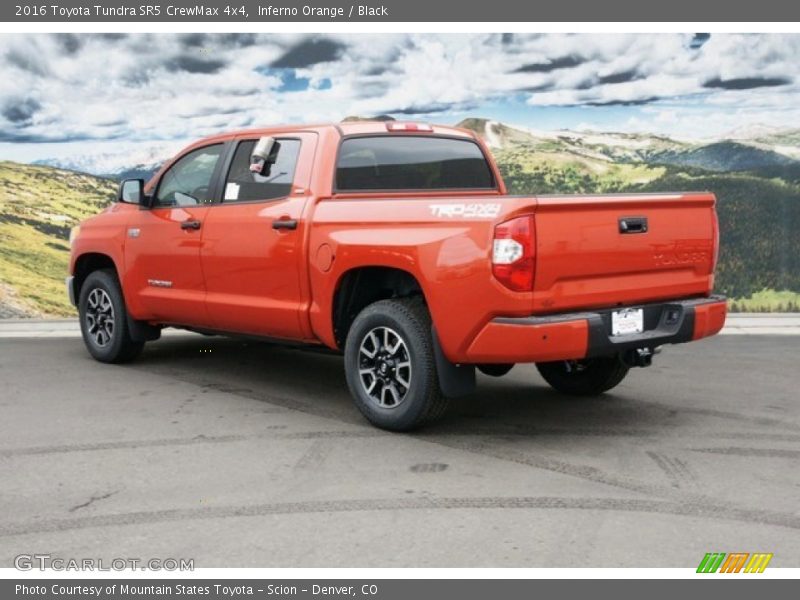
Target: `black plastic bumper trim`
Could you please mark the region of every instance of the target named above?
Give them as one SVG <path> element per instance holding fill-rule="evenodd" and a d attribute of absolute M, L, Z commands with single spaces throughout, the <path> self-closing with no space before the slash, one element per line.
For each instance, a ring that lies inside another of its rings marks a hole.
<path fill-rule="evenodd" d="M 585 320 L 588 325 L 587 357 L 596 356 L 611 355 L 638 348 L 652 348 L 666 344 L 676 344 L 691 341 L 694 331 L 695 307 L 705 304 L 711 304 L 725 301 L 725 297 L 720 294 L 706 297 L 618 307 L 600 310 L 516 318 L 510 317 L 500 317 L 493 319 L 494 323 L 522 326 L 540 325 Z M 611 336 L 611 313 L 626 308 L 643 308 L 644 331 L 638 334 L 615 336 Z"/>

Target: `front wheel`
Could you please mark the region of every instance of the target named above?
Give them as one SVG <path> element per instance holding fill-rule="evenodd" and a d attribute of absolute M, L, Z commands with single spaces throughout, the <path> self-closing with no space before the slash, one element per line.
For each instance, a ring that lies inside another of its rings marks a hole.
<path fill-rule="evenodd" d="M 435 364 L 430 315 L 421 298 L 384 300 L 369 305 L 356 317 L 348 334 L 345 347 L 345 369 L 348 386 L 358 408 L 371 423 L 381 428 L 396 431 L 408 431 L 434 421 L 443 415 L 448 404 L 439 387 Z"/>
<path fill-rule="evenodd" d="M 121 289 L 115 273 L 110 270 L 97 270 L 88 275 L 81 288 L 78 306 L 82 336 L 89 353 L 98 361 L 108 363 L 120 363 L 133 360 L 141 351 L 145 343 L 132 341 L 128 327 L 127 313 Z"/>
<path fill-rule="evenodd" d="M 624 379 L 630 369 L 615 356 L 609 357 L 597 357 L 578 360 L 559 361 L 535 364 L 542 377 L 555 389 L 565 394 L 581 396 L 593 396 L 598 395 L 615 387 Z"/>

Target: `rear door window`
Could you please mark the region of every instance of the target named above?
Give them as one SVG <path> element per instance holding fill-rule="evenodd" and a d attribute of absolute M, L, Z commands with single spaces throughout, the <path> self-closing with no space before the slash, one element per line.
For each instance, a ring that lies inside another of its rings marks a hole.
<path fill-rule="evenodd" d="M 339 152 L 336 173 L 336 191 L 475 190 L 496 189 L 494 178 L 485 156 L 478 145 L 470 140 L 428 136 L 384 135 L 384 136 L 348 138 L 343 141 Z"/>
<path fill-rule="evenodd" d="M 242 141 L 238 145 L 227 177 L 223 199 L 224 203 L 247 201 L 272 200 L 287 197 L 291 192 L 296 166 L 301 144 L 299 139 L 276 139 L 278 146 L 276 162 L 271 165 L 269 173 L 265 175 L 256 174 L 250 171 L 250 158 L 257 140 Z"/>

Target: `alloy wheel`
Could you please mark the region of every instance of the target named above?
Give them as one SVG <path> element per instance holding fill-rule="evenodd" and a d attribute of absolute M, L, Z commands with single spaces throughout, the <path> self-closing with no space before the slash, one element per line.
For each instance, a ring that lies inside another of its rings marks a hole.
<path fill-rule="evenodd" d="M 87 298 L 85 319 L 88 332 L 96 345 L 100 347 L 105 347 L 110 343 L 113 337 L 115 325 L 115 314 L 113 305 L 109 294 L 102 288 L 93 288 Z"/>
<path fill-rule="evenodd" d="M 411 385 L 412 371 L 410 355 L 406 343 L 398 333 L 389 327 L 380 326 L 369 331 L 363 338 L 359 348 L 359 379 L 365 392 L 373 402 L 382 408 L 396 408 L 406 399 Z"/>

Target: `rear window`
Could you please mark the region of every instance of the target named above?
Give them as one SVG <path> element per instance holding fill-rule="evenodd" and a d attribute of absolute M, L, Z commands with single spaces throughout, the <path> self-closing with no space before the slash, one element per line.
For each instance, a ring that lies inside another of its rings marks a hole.
<path fill-rule="evenodd" d="M 348 138 L 343 141 L 339 153 L 336 174 L 336 191 L 352 191 L 437 190 L 494 189 L 495 184 L 492 172 L 479 146 L 472 141 L 437 137 L 409 136 L 389 136 Z"/>

